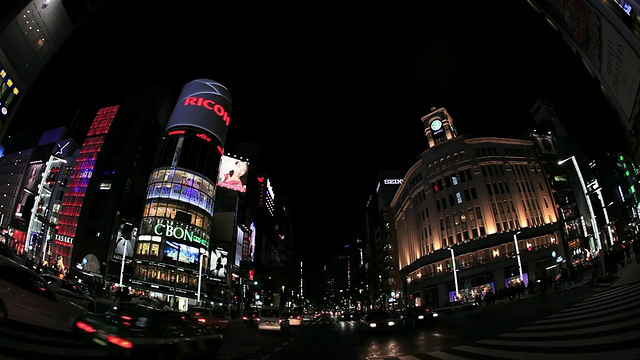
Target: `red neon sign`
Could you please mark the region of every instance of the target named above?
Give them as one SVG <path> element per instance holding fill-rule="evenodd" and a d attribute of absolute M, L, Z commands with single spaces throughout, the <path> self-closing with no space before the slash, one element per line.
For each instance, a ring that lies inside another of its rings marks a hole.
<path fill-rule="evenodd" d="M 186 97 L 183 104 L 185 106 L 196 106 L 203 107 L 209 110 L 214 111 L 217 115 L 222 117 L 225 122 L 226 126 L 228 126 L 230 122 L 230 118 L 228 113 L 222 105 L 217 104 L 212 100 L 203 98 L 195 97 Z"/>
<path fill-rule="evenodd" d="M 206 135 L 207 134 L 200 133 L 195 135 L 197 136 L 196 137 L 200 138 L 208 142 L 211 142 L 211 138 Z"/>
<path fill-rule="evenodd" d="M 175 131 L 171 131 L 167 134 L 171 136 L 172 135 L 183 135 L 187 132 L 184 130 L 173 130 Z"/>

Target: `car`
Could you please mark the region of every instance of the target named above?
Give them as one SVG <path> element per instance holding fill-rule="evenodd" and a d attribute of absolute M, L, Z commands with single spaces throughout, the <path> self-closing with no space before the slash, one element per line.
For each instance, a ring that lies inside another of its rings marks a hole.
<path fill-rule="evenodd" d="M 302 327 L 304 322 L 302 316 L 302 314 L 297 312 L 290 312 L 286 314 L 286 315 L 288 319 L 289 326 L 298 327 Z"/>
<path fill-rule="evenodd" d="M 156 309 L 165 310 L 171 310 L 170 306 L 167 305 L 158 299 L 152 297 L 146 296 L 133 296 L 128 302 Z"/>
<path fill-rule="evenodd" d="M 88 294 L 81 285 L 73 281 L 62 278 L 53 275 L 41 274 L 42 278 L 46 281 L 51 289 L 62 299 L 69 302 L 71 304 L 91 312 L 96 312 L 96 300 Z"/>
<path fill-rule="evenodd" d="M 407 307 L 402 313 L 402 317 L 404 321 L 404 325 L 414 327 L 424 326 L 430 324 L 434 324 L 438 322 L 438 314 L 435 310 L 433 306 L 421 305 L 423 306 L 419 306 Z"/>
<path fill-rule="evenodd" d="M 229 331 L 231 326 L 231 321 L 221 308 L 213 308 L 195 307 L 189 307 L 188 311 L 195 320 L 200 323 L 213 329 L 217 329 L 223 331 Z"/>
<path fill-rule="evenodd" d="M 288 325 L 289 323 L 284 314 L 282 310 L 276 307 L 264 307 L 259 310 L 258 315 L 258 330 L 262 332 L 263 331 L 282 331 L 288 329 Z"/>
<path fill-rule="evenodd" d="M 470 301 L 468 302 L 457 300 L 446 303 L 447 304 L 435 310 L 439 313 L 449 313 L 461 311 L 468 311 L 473 310 L 477 308 L 477 303 Z"/>
<path fill-rule="evenodd" d="M 257 325 L 258 321 L 258 312 L 256 311 L 251 311 L 242 315 L 242 320 L 245 325 Z"/>
<path fill-rule="evenodd" d="M 341 321 L 355 321 L 359 319 L 359 317 L 357 313 L 353 311 L 342 311 L 338 316 L 338 320 Z"/>
<path fill-rule="evenodd" d="M 401 327 L 402 323 L 402 319 L 397 313 L 389 311 L 383 310 L 373 310 L 364 314 L 364 316 L 360 319 L 359 324 L 361 329 L 369 331 L 386 331 L 395 330 Z"/>
<path fill-rule="evenodd" d="M 45 280 L 33 270 L 22 265 L 7 257 L 0 256 L 0 323 L 4 323 L 9 321 L 47 329 L 68 332 L 72 331 L 76 319 L 83 315 L 86 311 L 63 300 L 51 289 Z"/>
<path fill-rule="evenodd" d="M 211 357 L 216 357 L 223 344 L 223 335 L 204 326 L 195 319 L 187 312 L 155 308 L 140 304 L 125 302 L 120 304 L 103 314 L 86 313 L 75 322 L 74 330 L 76 335 L 87 344 L 97 348 L 104 349 L 115 358 L 134 359 L 151 359 Z"/>
<path fill-rule="evenodd" d="M 303 323 L 310 323 L 314 321 L 315 319 L 314 315 L 313 314 L 309 312 L 306 312 L 302 314 L 302 317 Z"/>

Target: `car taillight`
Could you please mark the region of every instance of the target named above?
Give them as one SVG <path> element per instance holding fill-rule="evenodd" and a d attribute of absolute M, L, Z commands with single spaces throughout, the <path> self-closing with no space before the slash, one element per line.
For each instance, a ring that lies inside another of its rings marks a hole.
<path fill-rule="evenodd" d="M 115 345 L 119 346 L 123 348 L 130 349 L 132 348 L 132 344 L 131 342 L 127 340 L 114 335 L 110 335 L 107 337 L 107 341 Z"/>
<path fill-rule="evenodd" d="M 95 328 L 86 323 L 81 321 L 77 321 L 76 324 L 77 327 L 82 330 L 86 332 L 91 333 L 96 332 Z"/>
<path fill-rule="evenodd" d="M 206 323 L 206 319 L 202 318 L 199 318 L 198 317 L 197 322 L 202 323 Z"/>
<path fill-rule="evenodd" d="M 243 315 L 242 320 L 248 320 L 250 319 L 246 316 L 244 316 Z"/>

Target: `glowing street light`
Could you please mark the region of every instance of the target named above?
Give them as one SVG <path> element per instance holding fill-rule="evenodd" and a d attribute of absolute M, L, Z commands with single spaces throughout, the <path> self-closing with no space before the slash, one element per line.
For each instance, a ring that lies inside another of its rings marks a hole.
<path fill-rule="evenodd" d="M 198 285 L 197 296 L 197 300 L 198 306 L 200 303 L 201 292 L 202 272 L 202 268 L 204 257 L 206 256 L 205 251 L 204 249 L 200 249 L 199 260 L 199 268 Z"/>
<path fill-rule="evenodd" d="M 579 179 L 580 185 L 586 200 L 591 220 L 593 234 L 596 241 L 596 250 L 600 252 L 600 264 L 603 275 L 605 269 L 604 258 L 604 254 L 602 254 L 602 245 L 600 239 L 598 228 L 593 210 L 593 208 L 583 177 L 576 160 L 575 155 L 568 158 L 560 161 L 559 160 L 558 165 L 562 165 L 569 160 L 571 160 Z"/>
<path fill-rule="evenodd" d="M 516 253 L 516 257 L 517 257 L 519 272 L 520 276 L 520 280 L 523 284 L 524 282 L 522 267 L 521 260 L 518 243 L 517 235 L 521 233 L 521 231 L 518 231 L 513 235 Z"/>
<path fill-rule="evenodd" d="M 454 300 L 458 298 L 458 291 L 459 293 L 457 274 L 455 260 L 455 256 L 454 251 L 452 247 L 448 247 L 448 251 L 449 249 L 451 253 L 452 264 L 453 268 L 454 281 L 455 285 L 455 298 Z"/>

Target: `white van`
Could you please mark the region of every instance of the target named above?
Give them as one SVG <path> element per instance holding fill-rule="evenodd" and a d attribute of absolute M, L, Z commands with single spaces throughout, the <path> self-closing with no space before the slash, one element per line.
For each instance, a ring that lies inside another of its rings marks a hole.
<path fill-rule="evenodd" d="M 258 311 L 258 329 L 261 331 L 265 330 L 270 331 L 280 331 L 288 328 L 288 321 L 285 317 L 283 311 L 276 307 L 264 307 Z"/>

